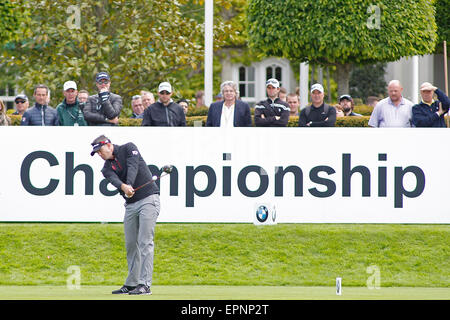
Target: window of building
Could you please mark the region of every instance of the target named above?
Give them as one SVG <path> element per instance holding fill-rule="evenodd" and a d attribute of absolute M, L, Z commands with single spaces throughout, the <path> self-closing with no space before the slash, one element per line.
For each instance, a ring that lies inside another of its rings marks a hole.
<path fill-rule="evenodd" d="M 240 97 L 245 98 L 255 98 L 255 87 L 256 83 L 255 78 L 255 68 L 253 67 L 247 67 L 241 66 L 239 69 L 239 91 Z"/>
<path fill-rule="evenodd" d="M 270 79 L 271 78 L 275 78 L 280 82 L 280 86 L 283 86 L 283 79 L 282 68 L 279 66 L 274 64 L 267 67 L 266 68 L 266 80 Z"/>

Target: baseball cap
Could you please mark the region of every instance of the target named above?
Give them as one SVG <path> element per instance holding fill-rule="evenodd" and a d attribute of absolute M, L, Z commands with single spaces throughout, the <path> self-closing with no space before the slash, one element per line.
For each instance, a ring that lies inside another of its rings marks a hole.
<path fill-rule="evenodd" d="M 97 72 L 96 78 L 96 82 L 98 82 L 103 79 L 110 80 L 110 77 L 108 73 L 106 72 L 99 72 L 98 74 Z"/>
<path fill-rule="evenodd" d="M 160 84 L 158 88 L 158 92 L 166 91 L 170 93 L 172 93 L 172 88 L 169 82 L 164 82 L 160 83 Z"/>
<path fill-rule="evenodd" d="M 346 100 L 352 101 L 352 97 L 350 95 L 346 94 L 342 95 L 339 97 L 339 102 L 344 99 L 348 99 Z"/>
<path fill-rule="evenodd" d="M 28 101 L 28 97 L 24 94 L 20 94 L 16 96 L 14 100 L 14 102 L 17 102 L 17 100 L 21 100 Z"/>
<path fill-rule="evenodd" d="M 429 90 L 433 91 L 437 89 L 437 88 L 430 83 L 428 82 L 424 82 L 420 87 L 420 91 L 425 90 Z"/>
<path fill-rule="evenodd" d="M 73 89 L 77 90 L 77 86 L 75 82 L 73 81 L 66 81 L 63 86 L 63 90 L 65 91 L 69 89 Z"/>
<path fill-rule="evenodd" d="M 266 82 L 266 88 L 269 85 L 271 85 L 276 88 L 279 88 L 280 86 L 279 81 L 277 79 L 273 78 L 269 79 Z"/>
<path fill-rule="evenodd" d="M 91 152 L 91 156 L 92 156 L 104 145 L 112 142 L 104 135 L 102 135 L 98 137 L 90 144 L 93 146 L 93 150 Z"/>
<path fill-rule="evenodd" d="M 311 93 L 315 90 L 317 90 L 321 92 L 322 93 L 324 93 L 324 89 L 322 85 L 318 83 L 314 84 L 311 87 Z"/>

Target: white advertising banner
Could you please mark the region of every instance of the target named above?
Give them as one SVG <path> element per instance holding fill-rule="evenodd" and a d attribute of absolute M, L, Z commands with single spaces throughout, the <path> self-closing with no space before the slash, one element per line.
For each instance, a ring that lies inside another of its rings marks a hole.
<path fill-rule="evenodd" d="M 174 165 L 173 173 L 159 180 L 161 192 L 161 211 L 158 222 L 254 222 L 255 209 L 261 204 L 276 208 L 276 223 L 450 223 L 450 206 L 447 202 L 450 186 L 450 148 L 445 145 L 450 139 L 450 130 L 440 129 L 303 128 L 216 128 L 194 127 L 178 128 L 154 127 L 0 127 L 0 221 L 85 222 L 121 222 L 124 214 L 123 199 L 100 173 L 104 161 L 97 155 L 90 157 L 91 143 L 98 135 L 105 134 L 114 144 L 135 143 L 153 174 L 158 175 L 163 165 Z"/>

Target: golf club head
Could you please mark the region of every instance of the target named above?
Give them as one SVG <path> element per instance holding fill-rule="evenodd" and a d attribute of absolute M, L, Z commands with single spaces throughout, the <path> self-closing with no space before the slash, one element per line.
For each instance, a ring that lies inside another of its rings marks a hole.
<path fill-rule="evenodd" d="M 171 165 L 165 165 L 162 167 L 162 171 L 169 174 L 172 172 L 173 168 L 173 166 Z"/>

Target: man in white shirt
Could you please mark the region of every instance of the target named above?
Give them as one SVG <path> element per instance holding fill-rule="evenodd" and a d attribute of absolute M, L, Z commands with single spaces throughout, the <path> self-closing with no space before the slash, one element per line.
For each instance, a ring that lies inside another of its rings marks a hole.
<path fill-rule="evenodd" d="M 388 97 L 378 102 L 373 110 L 368 124 L 372 127 L 413 127 L 412 116 L 412 109 L 413 103 L 402 96 L 403 88 L 399 80 L 391 80 L 388 85 Z"/>
<path fill-rule="evenodd" d="M 250 109 L 248 104 L 242 101 L 237 99 L 237 85 L 232 81 L 226 81 L 221 84 L 221 92 L 223 96 L 223 101 L 218 101 L 211 104 L 208 111 L 208 115 L 206 123 L 206 126 L 221 127 L 225 127 L 229 128 L 236 127 L 248 127 L 252 125 Z"/>

